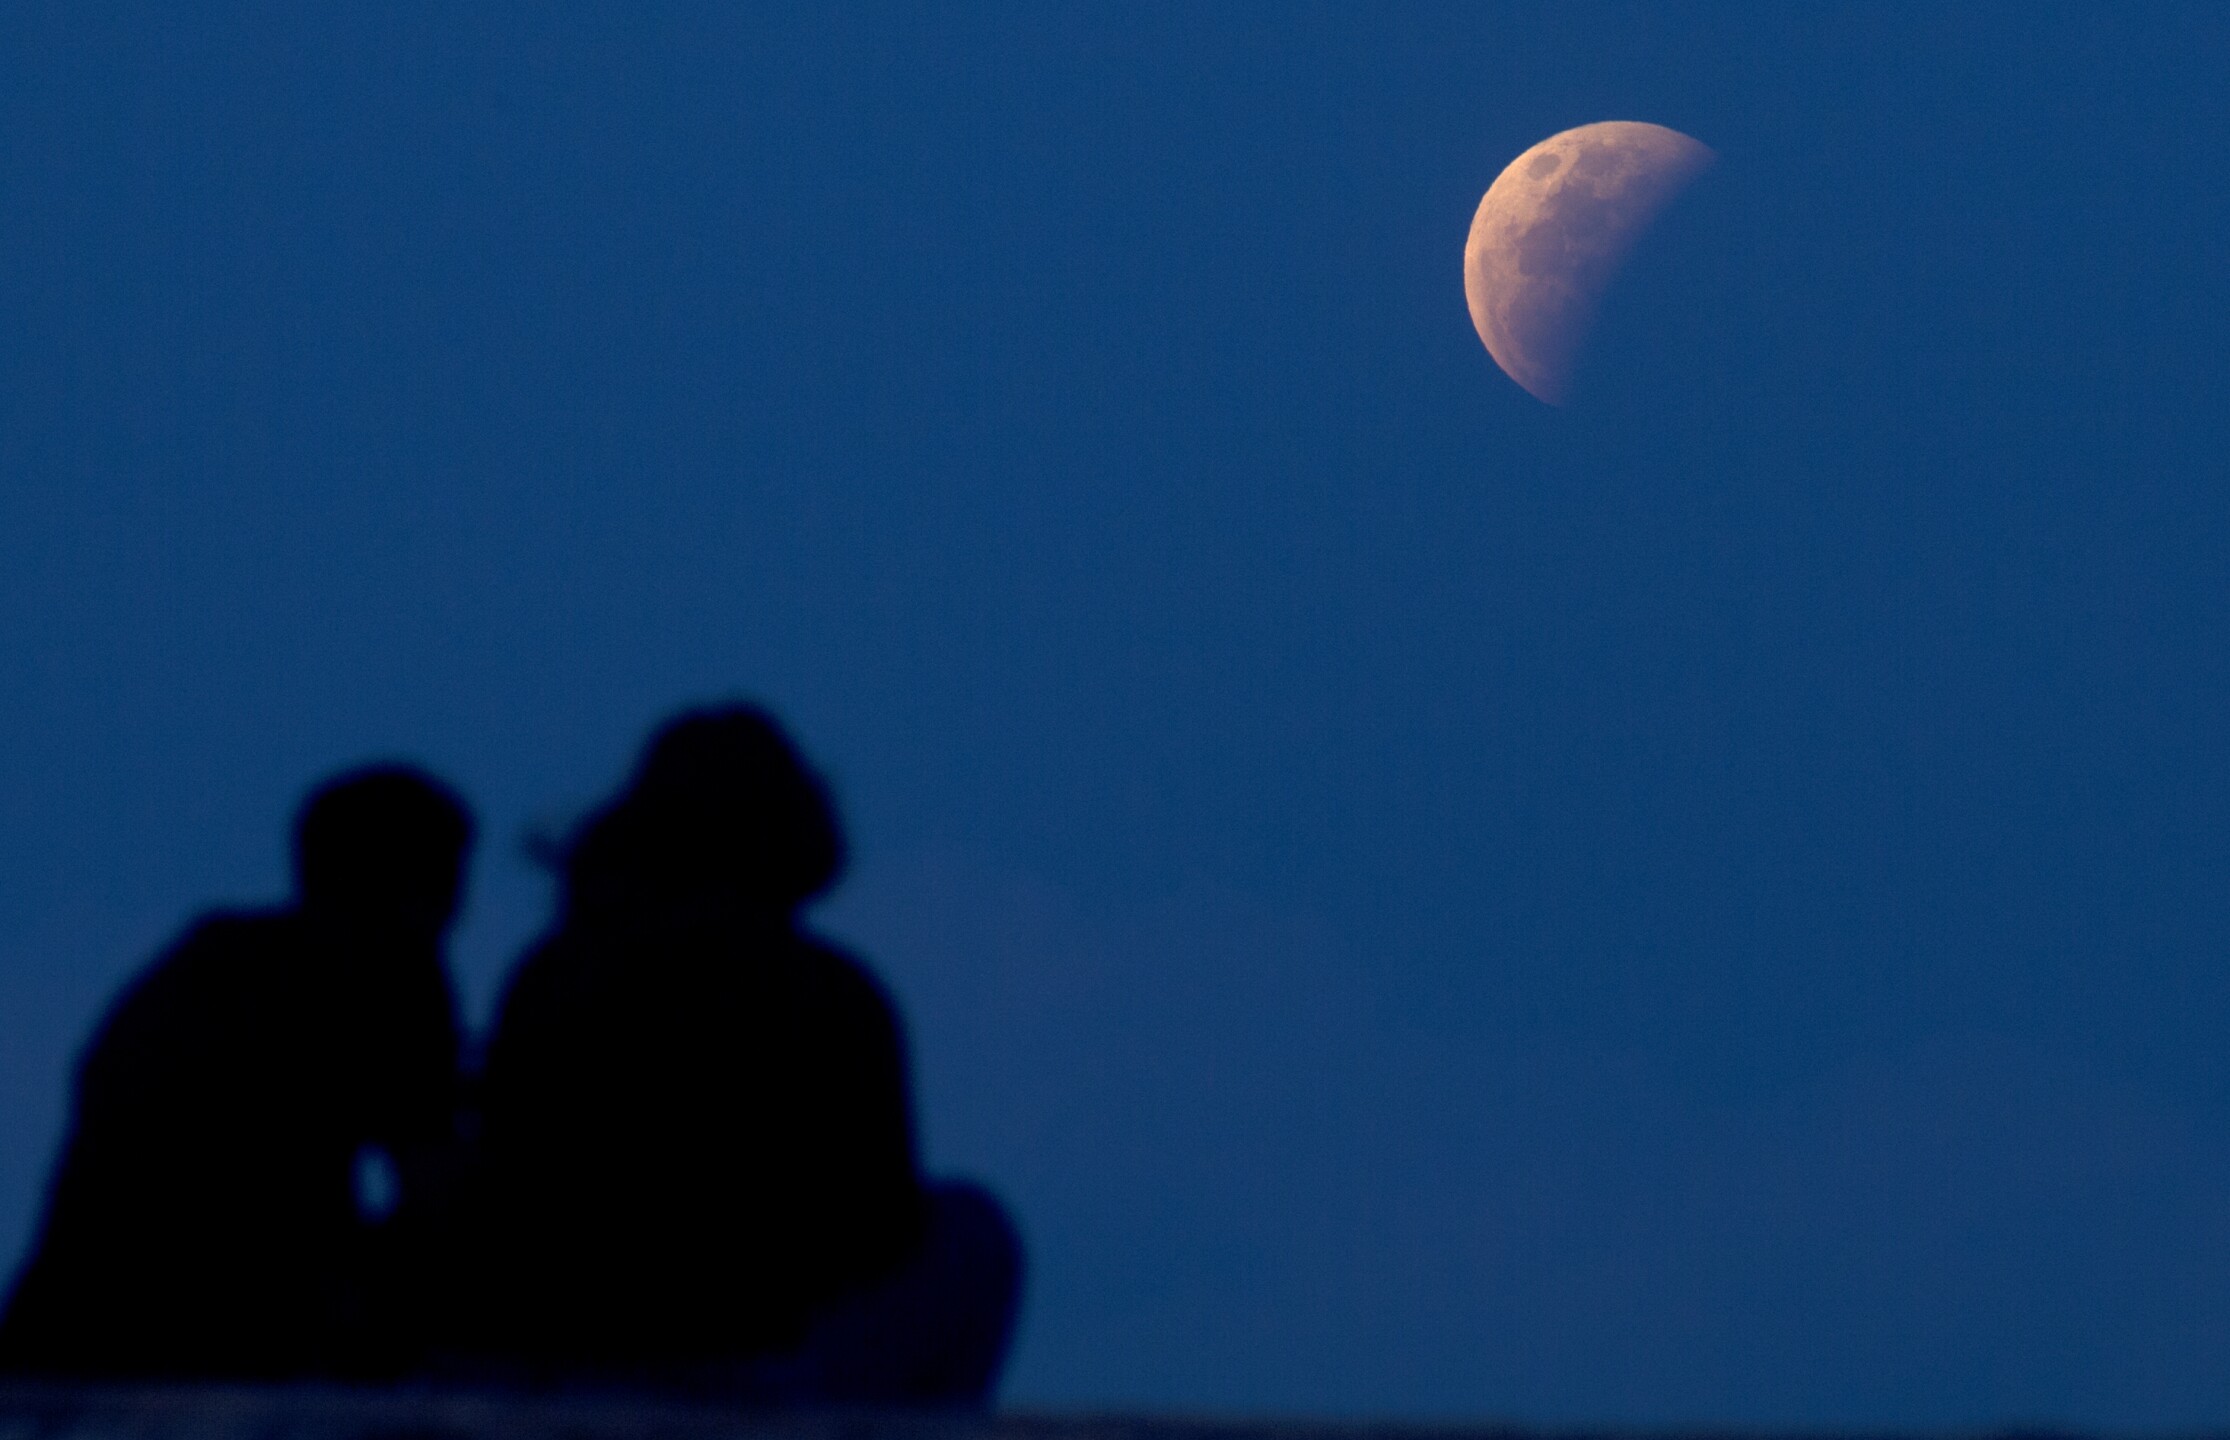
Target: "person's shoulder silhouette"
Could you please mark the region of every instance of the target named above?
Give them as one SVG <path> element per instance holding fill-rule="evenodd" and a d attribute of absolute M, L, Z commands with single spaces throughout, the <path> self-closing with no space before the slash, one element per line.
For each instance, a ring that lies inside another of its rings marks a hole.
<path fill-rule="evenodd" d="M 455 910 L 472 826 L 462 803 L 438 780 L 391 764 L 343 774 L 313 791 L 296 820 L 294 903 L 273 910 L 217 913 L 193 923 L 114 1003 L 79 1059 L 71 1119 L 38 1238 L 0 1321 L 0 1367 L 37 1373 L 148 1376 L 276 1376 L 360 1370 L 393 1354 L 379 1284 L 379 1222 L 404 1201 L 424 1161 L 447 1145 L 455 1117 L 459 1032 L 441 941 Z"/>

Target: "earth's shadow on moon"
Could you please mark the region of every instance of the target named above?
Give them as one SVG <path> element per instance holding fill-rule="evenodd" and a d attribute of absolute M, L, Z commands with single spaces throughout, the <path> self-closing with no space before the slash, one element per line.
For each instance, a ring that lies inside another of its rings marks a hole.
<path fill-rule="evenodd" d="M 1730 419 L 1762 401 L 1775 384 L 1775 334 L 1782 328 L 1772 308 L 1791 299 L 1782 286 L 1759 283 L 1778 267 L 1760 264 L 1764 240 L 1731 164 L 1723 160 L 1697 177 L 1657 218 L 1604 290 L 1591 331 L 1573 366 L 1570 393 L 1563 412 L 1576 419 Z"/>

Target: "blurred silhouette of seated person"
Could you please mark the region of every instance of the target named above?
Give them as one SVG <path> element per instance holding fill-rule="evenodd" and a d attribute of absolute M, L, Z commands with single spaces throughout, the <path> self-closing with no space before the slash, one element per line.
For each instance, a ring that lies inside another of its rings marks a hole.
<path fill-rule="evenodd" d="M 460 1036 L 442 945 L 457 904 L 472 825 L 464 806 L 444 785 L 408 767 L 376 766 L 337 776 L 307 797 L 294 828 L 295 900 L 283 907 L 202 917 L 121 993 L 79 1059 L 72 1117 L 35 1247 L 0 1321 L 0 1368 L 52 1376 L 265 1378 L 396 1373 L 414 1361 L 405 1278 L 423 1183 L 453 1144 Z"/>
<path fill-rule="evenodd" d="M 485 1308 L 481 1349 L 536 1380 L 681 1386 L 770 1401 L 978 1404 L 987 1400 L 1011 1334 L 1021 1279 L 1021 1246 L 999 1202 L 972 1184 L 925 1184 L 917 1157 L 904 1037 L 892 1000 L 862 963 L 801 928 L 799 909 L 837 878 L 845 850 L 828 793 L 772 719 L 753 707 L 685 712 L 655 733 L 625 790 L 579 826 L 559 856 L 563 893 L 556 927 L 525 956 L 507 986 L 482 1077 L 481 1213 L 470 1243 Z"/>

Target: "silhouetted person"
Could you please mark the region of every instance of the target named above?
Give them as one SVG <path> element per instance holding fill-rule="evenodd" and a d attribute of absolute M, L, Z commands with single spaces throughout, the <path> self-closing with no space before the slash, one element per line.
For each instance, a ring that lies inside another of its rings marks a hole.
<path fill-rule="evenodd" d="M 455 911 L 472 824 L 449 789 L 413 769 L 385 765 L 342 775 L 314 791 L 301 810 L 293 837 L 297 898 L 283 909 L 212 914 L 198 921 L 123 991 L 79 1059 L 71 1121 L 36 1246 L 0 1320 L 0 1367 L 43 1374 L 156 1377 L 270 1377 L 391 1371 L 411 1360 L 404 1246 L 423 1199 L 424 1181 L 453 1139 L 460 1034 L 441 941 Z"/>
<path fill-rule="evenodd" d="M 976 1400 L 988 1393 L 1007 1340 L 1020 1273 L 1020 1250 L 998 1205 L 971 1187 L 926 1187 L 918 1166 L 902 1028 L 889 996 L 859 961 L 799 928 L 799 907 L 834 883 L 844 844 L 825 788 L 764 712 L 735 707 L 684 714 L 659 730 L 623 793 L 584 822 L 564 851 L 559 923 L 522 961 L 503 1000 L 483 1076 L 483 1208 L 469 1248 L 484 1264 L 485 1346 L 542 1377 L 714 1384 L 775 1399 Z"/>

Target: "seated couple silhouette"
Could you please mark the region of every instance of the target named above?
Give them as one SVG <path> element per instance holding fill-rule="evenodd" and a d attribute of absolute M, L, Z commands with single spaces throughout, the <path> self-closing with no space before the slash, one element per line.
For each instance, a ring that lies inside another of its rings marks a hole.
<path fill-rule="evenodd" d="M 443 945 L 460 896 L 473 822 L 452 790 L 415 768 L 382 765 L 337 776 L 310 794 L 294 828 L 297 895 L 286 907 L 203 917 L 124 990 L 80 1056 L 71 1121 L 36 1242 L 0 1318 L 0 1370 L 73 1377 L 393 1380 L 413 1376 L 473 1384 L 653 1386 L 763 1402 L 985 1404 L 993 1390 L 1019 1304 L 1022 1250 L 1002 1206 L 977 1186 L 925 1178 L 916 1147 L 903 1028 L 891 999 L 862 963 L 804 929 L 799 912 L 840 875 L 845 844 L 826 788 L 766 712 L 738 704 L 683 713 L 657 730 L 625 786 L 557 847 L 560 913 L 510 975 L 478 1075 L 468 1075 Z"/>

